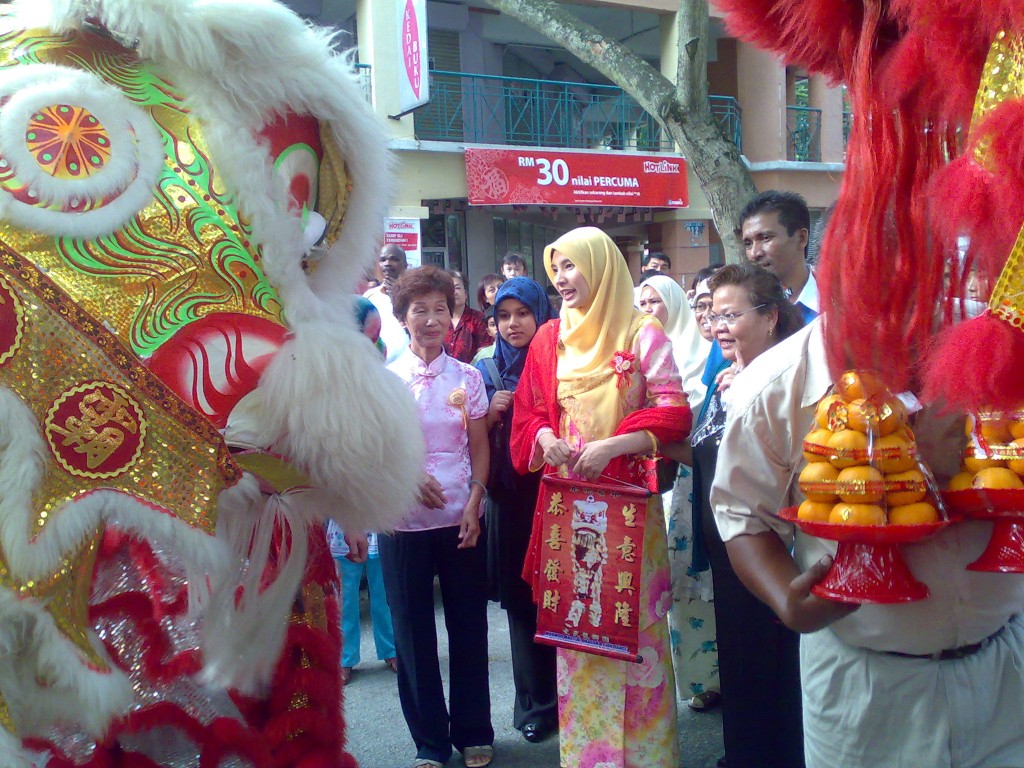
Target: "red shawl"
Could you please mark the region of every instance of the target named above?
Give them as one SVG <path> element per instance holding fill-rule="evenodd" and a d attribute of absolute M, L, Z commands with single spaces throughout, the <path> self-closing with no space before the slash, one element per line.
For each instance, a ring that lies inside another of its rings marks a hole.
<path fill-rule="evenodd" d="M 510 451 L 514 469 L 521 474 L 528 474 L 535 447 L 535 440 L 538 430 L 549 427 L 560 437 L 559 427 L 560 417 L 557 395 L 557 351 L 559 320 L 555 319 L 548 322 L 538 330 L 530 345 L 524 368 L 515 393 Z M 644 430 L 650 431 L 662 445 L 681 442 L 689 433 L 693 416 L 689 407 L 684 405 L 641 408 L 623 418 L 613 436 Z M 542 536 L 537 527 L 540 517 L 535 515 L 533 531 L 523 570 L 523 578 L 533 586 L 536 582 L 538 545 Z M 626 457 L 619 457 L 612 461 L 605 471 L 607 475 L 639 485 L 645 484 L 635 469 L 631 469 Z M 556 469 L 546 464 L 543 468 L 544 473 L 555 473 Z"/>

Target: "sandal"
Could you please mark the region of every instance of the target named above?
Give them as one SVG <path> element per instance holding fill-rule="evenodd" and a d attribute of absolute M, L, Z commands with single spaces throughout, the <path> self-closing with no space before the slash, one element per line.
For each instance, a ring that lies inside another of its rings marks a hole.
<path fill-rule="evenodd" d="M 416 758 L 412 764 L 412 768 L 443 768 L 444 764 L 438 761 L 424 758 Z"/>
<path fill-rule="evenodd" d="M 384 660 L 385 665 L 391 672 L 398 673 L 398 663 L 396 657 L 390 657 Z"/>
<path fill-rule="evenodd" d="M 343 687 L 347 685 L 351 679 L 353 672 L 353 667 L 341 667 L 341 684 Z"/>
<path fill-rule="evenodd" d="M 707 711 L 719 705 L 721 701 L 721 692 L 714 690 L 707 690 L 692 697 L 687 703 L 690 708 L 696 711 Z"/>
<path fill-rule="evenodd" d="M 484 768 L 490 764 L 493 758 L 493 747 L 490 745 L 478 746 L 466 747 L 463 751 L 463 757 L 465 765 L 469 768 Z"/>

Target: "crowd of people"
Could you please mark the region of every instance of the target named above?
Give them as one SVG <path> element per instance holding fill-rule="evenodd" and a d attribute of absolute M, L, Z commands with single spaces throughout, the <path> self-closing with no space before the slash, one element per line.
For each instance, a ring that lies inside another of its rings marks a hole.
<path fill-rule="evenodd" d="M 388 368 L 405 382 L 417 403 L 428 452 L 417 504 L 397 531 L 379 537 L 379 576 L 367 570 L 378 657 L 397 671 L 399 696 L 420 768 L 443 766 L 456 748 L 469 768 L 488 766 L 494 755 L 487 659 L 487 599 L 497 600 L 508 616 L 515 692 L 513 724 L 530 743 L 558 734 L 563 768 L 678 767 L 677 699 L 699 710 L 721 705 L 725 754 L 717 765 L 738 768 L 887 765 L 892 750 L 930 756 L 915 765 L 943 765 L 943 741 L 892 717 L 891 702 L 909 685 L 928 724 L 963 732 L 990 751 L 976 765 L 1024 765 L 1024 731 L 1001 705 L 968 713 L 956 702 L 932 701 L 937 678 L 955 679 L 973 669 L 1015 706 L 1024 702 L 1020 665 L 1024 630 L 1015 616 L 1022 603 L 1017 584 L 976 594 L 983 579 L 966 577 L 963 541 L 920 571 L 938 577 L 937 562 L 950 567 L 932 605 L 861 608 L 819 599 L 808 591 L 828 566 L 827 550 L 800 537 L 773 513 L 801 498 L 792 477 L 800 470 L 802 437 L 830 383 L 822 349 L 817 286 L 807 253 L 810 218 L 806 203 L 796 194 L 767 191 L 748 203 L 736 228 L 748 261 L 699 271 L 686 289 L 672 276 L 669 256 L 655 252 L 645 255 L 637 286 L 615 241 L 594 226 L 571 230 L 544 249 L 543 268 L 560 306 L 513 253 L 478 285 L 479 311 L 468 306 L 464 275 L 431 267 L 408 268 L 400 249 L 386 245 L 380 256 L 381 285 L 365 294 L 381 318 L 362 325 L 372 339 L 378 327 Z M 638 660 L 626 661 L 570 646 L 537 642 L 539 605 L 549 598 L 552 572 L 539 555 L 543 531 L 536 503 L 544 475 L 645 485 L 649 474 L 637 457 L 658 455 L 658 491 L 646 505 L 639 571 Z M 451 657 L 449 696 L 442 688 L 434 620 L 434 577 L 439 586 Z M 358 601 L 358 580 L 340 560 L 347 602 Z M 356 633 L 356 651 L 345 643 L 345 670 L 358 663 L 358 633 L 347 613 L 345 631 Z M 357 535 L 354 547 L 358 560 L 367 540 Z"/>

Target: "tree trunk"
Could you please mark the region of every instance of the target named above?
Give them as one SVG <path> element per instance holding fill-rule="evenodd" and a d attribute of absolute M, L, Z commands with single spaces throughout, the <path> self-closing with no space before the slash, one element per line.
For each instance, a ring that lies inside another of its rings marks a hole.
<path fill-rule="evenodd" d="M 727 263 L 743 259 L 738 240 L 733 235 L 742 206 L 758 192 L 737 147 L 725 137 L 709 106 L 707 88 L 706 55 L 708 20 L 708 0 L 680 0 L 677 84 L 673 84 L 652 66 L 625 47 L 579 19 L 552 0 L 487 0 L 489 4 L 544 35 L 599 71 L 628 94 L 660 123 L 679 146 L 696 176 L 709 202 L 714 222 L 722 240 Z"/>

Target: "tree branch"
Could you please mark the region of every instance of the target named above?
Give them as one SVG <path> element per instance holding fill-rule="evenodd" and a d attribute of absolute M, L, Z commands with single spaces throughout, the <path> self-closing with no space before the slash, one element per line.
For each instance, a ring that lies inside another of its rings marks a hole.
<path fill-rule="evenodd" d="M 729 262 L 740 261 L 742 257 L 737 239 L 732 234 L 742 207 L 757 191 L 737 147 L 724 134 L 709 106 L 707 79 L 707 44 L 709 13 L 707 0 L 679 0 L 677 72 L 676 83 L 672 83 L 653 67 L 617 41 L 610 39 L 551 0 L 486 0 L 490 5 L 541 34 L 599 71 L 633 98 L 645 110 L 656 118 L 679 146 L 698 179 L 708 201 Z"/>
<path fill-rule="evenodd" d="M 600 72 L 612 82 L 631 95 L 650 114 L 661 120 L 677 109 L 676 90 L 671 82 L 647 62 L 620 43 L 607 37 L 597 29 L 567 11 L 558 3 L 547 0 L 487 0 L 488 4 L 542 34 Z"/>

